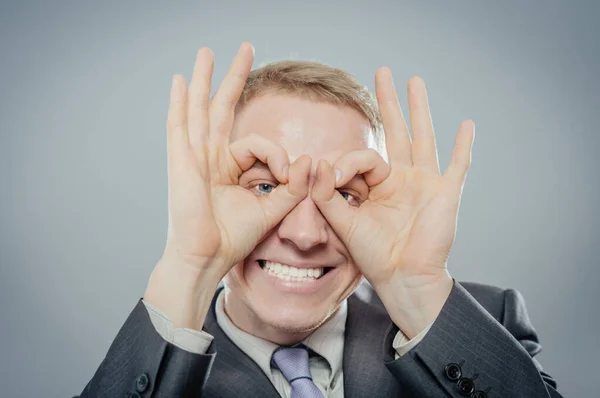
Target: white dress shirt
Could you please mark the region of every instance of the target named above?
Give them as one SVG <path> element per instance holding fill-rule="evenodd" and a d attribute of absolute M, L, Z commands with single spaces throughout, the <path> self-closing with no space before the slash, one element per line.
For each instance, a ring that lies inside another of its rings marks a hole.
<path fill-rule="evenodd" d="M 309 348 L 309 361 L 310 371 L 314 382 L 327 398 L 343 398 L 343 360 L 344 336 L 347 313 L 347 299 L 341 303 L 339 310 L 328 320 L 301 342 Z M 240 329 L 233 323 L 225 312 L 224 298 L 223 289 L 217 298 L 215 311 L 218 324 L 224 332 L 233 342 L 237 346 L 257 364 L 271 382 L 281 397 L 289 398 L 291 387 L 281 372 L 270 364 L 272 354 L 279 346 L 274 343 L 250 334 Z M 214 337 L 204 331 L 200 331 L 184 328 L 173 328 L 171 321 L 166 316 L 151 305 L 144 302 L 152 322 L 158 333 L 168 342 L 184 350 L 198 354 L 206 353 Z M 400 330 L 396 335 L 392 345 L 396 352 L 396 360 L 417 345 L 431 328 L 432 323 L 410 341 Z"/>

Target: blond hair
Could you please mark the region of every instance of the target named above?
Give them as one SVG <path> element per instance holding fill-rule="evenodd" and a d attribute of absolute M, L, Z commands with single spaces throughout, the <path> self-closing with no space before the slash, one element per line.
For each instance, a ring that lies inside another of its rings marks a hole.
<path fill-rule="evenodd" d="M 341 106 L 347 106 L 356 110 L 367 118 L 373 131 L 372 141 L 369 146 L 376 150 L 385 158 L 385 143 L 381 120 L 376 100 L 366 87 L 361 84 L 356 77 L 345 71 L 319 62 L 294 60 L 284 60 L 266 64 L 252 71 L 249 76 L 237 105 L 239 110 L 252 99 L 268 93 L 278 92 L 295 95 L 315 101 L 319 101 Z"/>

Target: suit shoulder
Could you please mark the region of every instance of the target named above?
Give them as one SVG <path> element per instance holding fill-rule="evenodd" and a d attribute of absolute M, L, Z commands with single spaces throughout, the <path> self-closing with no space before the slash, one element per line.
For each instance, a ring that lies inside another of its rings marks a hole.
<path fill-rule="evenodd" d="M 508 293 L 512 293 L 517 296 L 521 297 L 520 293 L 513 289 L 502 288 L 498 286 L 475 282 L 465 281 L 455 281 L 463 288 L 483 307 L 497 320 L 501 322 L 504 313 L 506 297 Z M 386 312 L 385 308 L 371 285 L 365 279 L 358 287 L 351 296 L 351 300 L 360 306 L 364 306 L 375 312 Z"/>

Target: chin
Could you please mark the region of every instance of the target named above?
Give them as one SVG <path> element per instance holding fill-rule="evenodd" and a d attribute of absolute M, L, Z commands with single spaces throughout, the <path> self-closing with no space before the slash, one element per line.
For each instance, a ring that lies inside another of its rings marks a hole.
<path fill-rule="evenodd" d="M 272 304 L 267 306 L 258 304 L 256 307 L 251 307 L 251 311 L 255 313 L 262 323 L 282 332 L 289 333 L 303 333 L 312 332 L 333 315 L 339 306 L 338 302 L 321 303 L 317 306 L 298 303 L 296 299 L 292 302 L 281 300 L 276 304 Z"/>

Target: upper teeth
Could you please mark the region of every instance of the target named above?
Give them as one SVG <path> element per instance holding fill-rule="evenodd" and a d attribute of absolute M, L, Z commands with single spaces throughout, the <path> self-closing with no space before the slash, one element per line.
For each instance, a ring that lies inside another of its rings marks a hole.
<path fill-rule="evenodd" d="M 269 261 L 265 261 L 265 265 L 264 267 L 265 271 L 269 272 L 277 276 L 285 276 L 301 278 L 312 278 L 316 279 L 322 276 L 324 272 L 324 267 L 316 268 L 298 268 L 291 266 L 283 264 L 273 262 Z"/>

